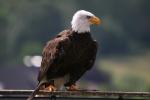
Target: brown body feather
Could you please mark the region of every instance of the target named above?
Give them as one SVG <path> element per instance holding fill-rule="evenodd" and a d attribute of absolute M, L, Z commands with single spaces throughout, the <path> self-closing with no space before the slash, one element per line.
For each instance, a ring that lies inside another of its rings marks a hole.
<path fill-rule="evenodd" d="M 66 30 L 57 35 L 57 37 L 52 40 L 48 42 L 43 51 L 42 56 L 42 61 L 40 71 L 38 77 L 39 84 L 43 84 L 44 83 L 49 82 L 53 79 L 58 78 L 64 76 L 68 74 L 69 75 L 69 79 L 67 83 L 63 84 L 66 86 L 69 86 L 73 84 L 88 70 L 93 66 L 95 60 L 97 49 L 97 42 L 94 40 L 92 38 L 90 34 L 91 33 L 85 32 L 87 33 L 78 33 L 71 30 Z M 37 93 L 34 93 L 33 97 Z"/>

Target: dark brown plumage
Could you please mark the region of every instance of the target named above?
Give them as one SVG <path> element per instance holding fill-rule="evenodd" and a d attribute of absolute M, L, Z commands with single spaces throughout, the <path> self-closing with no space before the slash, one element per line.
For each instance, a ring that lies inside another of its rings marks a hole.
<path fill-rule="evenodd" d="M 27 100 L 31 100 L 36 94 L 39 90 L 40 89 L 47 89 L 47 87 L 49 91 L 53 91 L 57 88 L 54 87 L 60 87 L 58 86 L 63 85 L 70 88 L 67 90 L 75 90 L 75 84 L 85 72 L 89 70 L 93 65 L 96 57 L 97 47 L 97 43 L 96 41 L 92 39 L 90 32 L 90 26 L 91 24 L 95 24 L 97 25 L 101 23 L 101 20 L 97 17 L 91 13 L 83 10 L 80 10 L 75 13 L 71 22 L 72 26 L 72 29 L 64 30 L 53 39 L 47 43 L 47 44 L 44 48 L 42 55 L 42 59 L 41 66 L 38 77 L 39 84 L 38 85 L 34 92 L 31 94 Z M 59 82 L 57 81 L 60 77 L 64 80 L 63 82 Z M 66 80 L 65 76 L 67 76 Z M 59 83 L 60 85 L 56 84 Z"/>
<path fill-rule="evenodd" d="M 68 83 L 65 83 L 69 85 L 70 85 L 76 82 L 84 72 L 91 68 L 95 60 L 96 53 L 97 49 L 97 44 L 96 42 L 92 40 L 90 33 L 80 33 L 74 32 L 71 30 L 66 30 L 62 32 L 57 36 L 57 37 L 52 40 L 48 42 L 43 51 L 43 57 L 41 65 L 41 67 L 38 78 L 38 82 L 39 81 L 43 80 L 41 79 L 46 76 L 48 80 L 55 78 L 61 77 L 67 74 L 70 74 L 70 78 Z"/>
<path fill-rule="evenodd" d="M 55 78 L 61 77 L 65 75 L 69 74 L 69 81 L 65 84 L 63 85 L 68 86 L 69 86 L 76 83 L 77 80 L 88 70 L 93 66 L 95 60 L 97 49 L 97 42 L 94 40 L 92 38 L 90 34 L 91 33 L 85 32 L 87 33 L 78 33 L 71 30 L 66 30 L 57 35 L 57 37 L 52 40 L 48 42 L 43 51 L 42 56 L 42 61 L 40 71 L 38 76 L 38 80 L 40 85 L 46 83 L 50 82 Z M 45 76 L 46 80 L 42 81 Z M 38 86 L 38 90 L 40 87 L 41 86 Z M 30 100 L 29 98 L 28 100 Z"/>

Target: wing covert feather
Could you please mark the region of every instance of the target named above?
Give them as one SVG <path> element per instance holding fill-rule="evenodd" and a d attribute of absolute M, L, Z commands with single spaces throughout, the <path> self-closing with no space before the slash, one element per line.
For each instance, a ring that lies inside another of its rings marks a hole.
<path fill-rule="evenodd" d="M 43 48 L 42 56 L 42 60 L 40 70 L 38 77 L 38 81 L 42 80 L 42 78 L 46 75 L 48 70 L 51 69 L 53 70 L 53 66 L 57 63 L 54 62 L 58 62 L 68 53 L 64 53 L 67 52 L 71 44 L 71 43 L 68 37 L 58 37 L 60 38 L 56 38 L 48 42 L 44 49 Z"/>

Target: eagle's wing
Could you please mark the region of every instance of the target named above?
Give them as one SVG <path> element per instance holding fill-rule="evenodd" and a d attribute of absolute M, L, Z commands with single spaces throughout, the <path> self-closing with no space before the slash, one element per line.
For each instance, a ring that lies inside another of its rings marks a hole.
<path fill-rule="evenodd" d="M 42 60 L 40 69 L 38 77 L 38 81 L 41 81 L 47 73 L 48 70 L 58 69 L 60 68 L 54 68 L 57 61 L 58 63 L 62 58 L 63 60 L 63 58 L 67 53 L 65 52 L 68 52 L 69 48 L 71 44 L 71 43 L 69 39 L 70 38 L 63 36 L 65 37 L 59 37 L 52 40 L 48 42 L 44 49 L 42 53 Z M 57 67 L 59 67 L 58 65 Z"/>

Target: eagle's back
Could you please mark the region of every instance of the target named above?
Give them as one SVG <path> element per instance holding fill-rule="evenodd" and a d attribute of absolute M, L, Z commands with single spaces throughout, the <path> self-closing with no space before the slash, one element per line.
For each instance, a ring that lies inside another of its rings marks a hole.
<path fill-rule="evenodd" d="M 39 81 L 43 80 L 41 79 L 46 76 L 48 80 L 60 77 L 70 73 L 74 71 L 75 70 L 79 70 L 80 73 L 80 69 L 85 70 L 85 71 L 91 68 L 95 60 L 96 53 L 97 49 L 97 44 L 92 38 L 90 34 L 91 33 L 80 33 L 74 32 L 71 30 L 65 30 L 59 34 L 52 40 L 48 42 L 43 51 L 42 60 L 41 66 L 38 78 Z"/>

